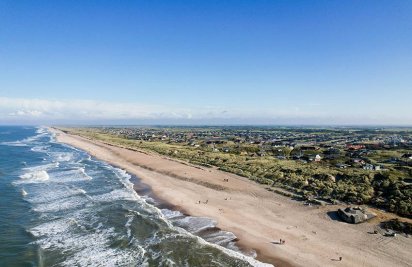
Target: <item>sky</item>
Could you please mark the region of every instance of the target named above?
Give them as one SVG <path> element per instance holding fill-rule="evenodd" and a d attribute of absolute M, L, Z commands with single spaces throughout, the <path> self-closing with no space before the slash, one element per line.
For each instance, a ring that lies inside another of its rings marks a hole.
<path fill-rule="evenodd" d="M 170 0 L 128 1 L 63 1 L 1 0 L 0 5 L 0 124 L 228 124 L 309 125 L 412 125 L 412 0 L 367 1 L 302 1 L 224 0 L 192 1 Z"/>

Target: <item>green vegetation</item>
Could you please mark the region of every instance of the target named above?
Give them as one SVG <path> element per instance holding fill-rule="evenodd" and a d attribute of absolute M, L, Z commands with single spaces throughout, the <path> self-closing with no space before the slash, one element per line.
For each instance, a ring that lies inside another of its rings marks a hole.
<path fill-rule="evenodd" d="M 64 129 L 85 137 L 102 141 L 106 143 L 133 149 L 152 151 L 162 155 L 180 159 L 195 164 L 209 167 L 214 166 L 222 170 L 236 174 L 266 185 L 276 191 L 278 187 L 304 199 L 319 199 L 333 202 L 337 200 L 357 204 L 368 204 L 385 209 L 403 216 L 411 218 L 412 210 L 412 185 L 399 178 L 412 173 L 411 167 L 393 168 L 380 171 L 370 171 L 359 168 L 337 168 L 333 165 L 345 156 L 341 153 L 328 162 L 303 162 L 289 159 L 292 155 L 301 152 L 285 147 L 271 151 L 271 155 L 250 156 L 260 151 L 259 146 L 248 143 L 240 145 L 230 141 L 223 145 L 233 152 L 226 153 L 207 145 L 195 146 L 184 143 L 174 143 L 169 140 L 163 141 L 156 140 L 152 141 L 128 139 L 124 136 L 111 133 L 98 128 L 84 128 L 80 129 Z M 369 162 L 371 162 L 400 155 L 406 151 L 373 152 Z M 274 157 L 278 151 L 286 158 L 281 160 Z M 383 155 L 380 159 L 379 154 Z"/>
<path fill-rule="evenodd" d="M 389 230 L 395 230 L 393 231 L 404 233 L 410 235 L 412 234 L 412 223 L 402 222 L 397 219 L 393 219 L 382 223 L 382 228 Z"/>

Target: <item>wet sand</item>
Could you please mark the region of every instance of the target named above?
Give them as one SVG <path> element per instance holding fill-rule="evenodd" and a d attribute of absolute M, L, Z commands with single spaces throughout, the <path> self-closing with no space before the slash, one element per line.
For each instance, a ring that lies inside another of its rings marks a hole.
<path fill-rule="evenodd" d="M 232 232 L 239 238 L 239 246 L 247 250 L 252 249 L 257 252 L 259 260 L 273 264 L 278 267 L 287 266 L 412 266 L 410 254 L 412 250 L 412 239 L 399 235 L 395 238 L 369 234 L 376 226 L 373 222 L 356 225 L 347 224 L 336 219 L 334 211 L 338 206 L 317 206 L 307 207 L 298 202 L 266 190 L 264 186 L 257 184 L 242 177 L 214 169 L 196 166 L 149 152 L 130 150 L 77 136 L 66 134 L 58 130 L 50 129 L 56 133 L 57 140 L 84 150 L 97 158 L 118 166 L 139 177 L 143 183 L 149 185 L 156 196 L 190 215 L 208 217 L 217 221 L 219 228 Z M 286 240 L 285 244 L 278 244 L 281 239 Z"/>

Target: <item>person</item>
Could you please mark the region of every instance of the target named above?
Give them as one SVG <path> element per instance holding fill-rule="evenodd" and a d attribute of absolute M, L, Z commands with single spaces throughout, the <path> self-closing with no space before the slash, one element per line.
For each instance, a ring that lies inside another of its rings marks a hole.
<path fill-rule="evenodd" d="M 340 255 L 339 260 L 340 261 L 342 261 L 342 257 Z"/>

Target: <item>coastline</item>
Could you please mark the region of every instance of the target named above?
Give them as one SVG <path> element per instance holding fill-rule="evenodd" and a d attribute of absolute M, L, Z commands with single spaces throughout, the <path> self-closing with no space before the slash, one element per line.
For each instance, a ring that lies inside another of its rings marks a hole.
<path fill-rule="evenodd" d="M 334 220 L 327 215 L 328 211 L 334 210 L 338 207 L 305 207 L 300 203 L 268 191 L 263 186 L 238 176 L 213 169 L 196 166 L 150 153 L 136 151 L 109 145 L 68 134 L 48 128 L 56 134 L 57 141 L 82 149 L 99 159 L 120 167 L 140 178 L 143 183 L 151 187 L 154 195 L 187 214 L 211 218 L 218 222 L 217 227 L 234 233 L 239 238 L 238 245 L 242 248 L 255 250 L 258 255 L 257 260 L 273 264 L 277 267 L 288 266 L 411 266 L 409 255 L 412 245 L 412 240 L 404 237 L 389 239 L 366 233 L 375 227 L 371 222 L 358 225 L 351 225 Z M 287 242 L 284 246 L 275 243 L 283 238 Z M 338 257 L 343 257 L 343 261 L 337 261 Z M 223 180 L 229 178 L 229 183 Z"/>

